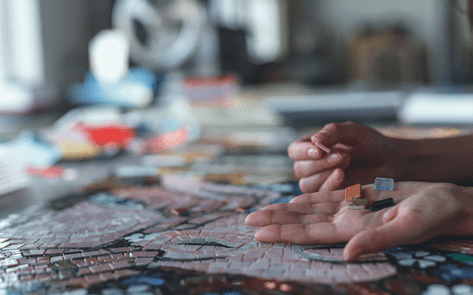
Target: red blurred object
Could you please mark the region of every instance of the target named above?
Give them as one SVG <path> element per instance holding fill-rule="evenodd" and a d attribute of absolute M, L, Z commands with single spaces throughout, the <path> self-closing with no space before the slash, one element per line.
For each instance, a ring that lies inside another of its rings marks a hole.
<path fill-rule="evenodd" d="M 34 166 L 29 166 L 26 168 L 26 172 L 31 175 L 40 176 L 46 178 L 62 178 L 64 174 L 65 168 L 64 168 L 60 166 L 38 167 Z"/>
<path fill-rule="evenodd" d="M 121 150 L 127 147 L 135 137 L 135 129 L 121 124 L 116 123 L 104 125 L 94 126 L 89 126 L 79 123 L 73 128 L 84 134 L 91 140 L 91 142 L 105 149 L 104 150 L 105 154 L 113 155 L 117 153 Z"/>
<path fill-rule="evenodd" d="M 182 144 L 188 141 L 189 136 L 187 128 L 183 127 L 173 132 L 164 134 L 157 137 L 149 139 L 146 144 L 146 150 L 149 152 L 157 152 L 164 149 Z"/>

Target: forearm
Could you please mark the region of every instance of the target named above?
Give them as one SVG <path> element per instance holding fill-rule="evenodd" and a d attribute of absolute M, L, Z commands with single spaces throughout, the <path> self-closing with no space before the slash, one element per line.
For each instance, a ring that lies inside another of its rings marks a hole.
<path fill-rule="evenodd" d="M 394 141 L 398 155 L 396 155 L 397 176 L 397 180 L 422 181 L 464 183 L 473 183 L 473 134 L 461 136 L 446 138 L 412 140 L 398 139 Z"/>

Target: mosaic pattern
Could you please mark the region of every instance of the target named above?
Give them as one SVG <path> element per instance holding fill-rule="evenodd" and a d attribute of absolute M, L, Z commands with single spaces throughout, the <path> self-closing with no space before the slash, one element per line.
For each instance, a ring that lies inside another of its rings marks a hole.
<path fill-rule="evenodd" d="M 468 254 L 473 254 L 473 240 L 457 240 L 455 241 L 451 241 L 443 243 L 434 244 L 433 247 L 440 249 L 446 250 L 455 251 Z"/>
<path fill-rule="evenodd" d="M 451 291 L 466 290 L 473 278 L 473 266 L 468 261 L 471 241 L 458 241 L 449 243 L 392 248 L 382 253 L 366 255 L 355 263 L 345 263 L 342 258 L 344 244 L 326 245 L 302 245 L 258 243 L 252 239 L 257 228 L 244 225 L 247 213 L 270 204 L 288 202 L 299 193 L 294 183 L 251 186 L 241 186 L 210 183 L 197 183 L 178 190 L 155 185 L 123 186 L 70 196 L 54 201 L 46 208 L 33 208 L 21 216 L 16 215 L 0 222 L 0 294 L 160 294 L 313 294 L 388 294 L 392 293 L 411 294 L 430 294 L 443 285 Z"/>

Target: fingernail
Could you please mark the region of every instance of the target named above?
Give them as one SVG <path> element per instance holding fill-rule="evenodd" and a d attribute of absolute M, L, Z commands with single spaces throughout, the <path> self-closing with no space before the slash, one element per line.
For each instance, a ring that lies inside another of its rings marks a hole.
<path fill-rule="evenodd" d="M 340 154 L 332 154 L 328 156 L 327 161 L 330 163 L 335 163 L 341 160 L 341 158 L 342 158 Z"/>
<path fill-rule="evenodd" d="M 317 149 L 309 149 L 307 153 L 308 153 L 308 156 L 313 158 L 317 158 L 319 157 L 319 153 Z"/>
<path fill-rule="evenodd" d="M 340 179 L 341 175 L 340 171 L 337 169 L 334 171 L 332 178 L 337 180 Z"/>

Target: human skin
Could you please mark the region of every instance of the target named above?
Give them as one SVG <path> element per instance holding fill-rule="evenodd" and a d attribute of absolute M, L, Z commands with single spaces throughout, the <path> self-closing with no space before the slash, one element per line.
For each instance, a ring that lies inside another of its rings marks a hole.
<path fill-rule="evenodd" d="M 393 191 L 375 191 L 373 185 L 363 185 L 363 198 L 369 199 L 368 207 L 373 201 L 393 198 L 396 206 L 373 212 L 369 209 L 359 210 L 348 209 L 347 203 L 344 199 L 344 190 L 304 194 L 295 198 L 289 204 L 276 204 L 268 206 L 247 216 L 246 225 L 262 227 L 255 233 L 255 240 L 263 242 L 282 242 L 300 244 L 326 244 L 344 242 L 348 242 L 343 253 L 344 259 L 348 261 L 355 261 L 360 255 L 377 252 L 400 245 L 422 243 L 434 237 L 446 235 L 464 236 L 473 235 L 473 188 L 469 188 L 447 183 L 402 182 L 395 184 Z"/>
<path fill-rule="evenodd" d="M 415 140 L 388 137 L 371 128 L 351 122 L 337 124 L 332 123 L 325 126 L 319 132 L 305 136 L 290 145 L 288 149 L 289 157 L 295 161 L 294 168 L 296 176 L 300 179 L 299 186 L 304 193 L 337 190 L 358 183 L 364 184 L 373 183 L 376 177 L 392 178 L 396 181 L 413 181 L 450 182 L 460 184 L 471 182 L 473 178 L 473 134 L 444 138 L 419 139 Z M 331 149 L 329 154 L 314 145 L 314 141 L 318 141 Z"/>

